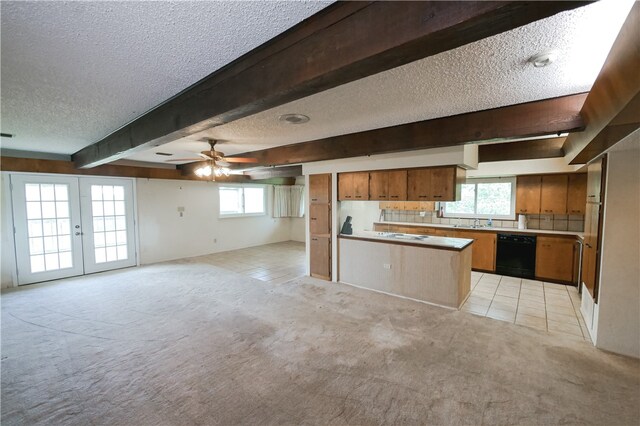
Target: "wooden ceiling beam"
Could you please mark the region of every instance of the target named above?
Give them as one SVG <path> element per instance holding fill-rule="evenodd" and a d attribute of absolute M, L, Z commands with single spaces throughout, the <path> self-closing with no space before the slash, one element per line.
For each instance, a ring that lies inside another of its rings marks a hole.
<path fill-rule="evenodd" d="M 500 143 L 480 145 L 478 148 L 478 162 L 491 162 L 520 160 L 539 159 L 564 157 L 564 152 L 562 147 L 566 137 L 559 137 L 555 138 L 549 138 Z"/>
<path fill-rule="evenodd" d="M 350 82 L 480 40 L 589 3 L 585 1 L 468 1 L 446 2 L 439 1 L 405 2 L 337 2 L 219 70 L 172 98 L 99 141 L 75 153 L 72 158 L 78 167 L 93 167 L 120 159 L 140 151 L 172 141 Z"/>
<path fill-rule="evenodd" d="M 249 177 L 253 180 L 259 180 L 277 178 L 294 177 L 302 176 L 302 165 L 296 165 L 294 166 L 276 167 L 256 169 L 254 170 L 245 171 L 244 175 Z"/>
<path fill-rule="evenodd" d="M 570 164 L 585 164 L 598 157 L 605 151 L 640 127 L 640 48 L 638 42 L 638 28 L 640 28 L 640 3 L 636 2 L 632 8 L 615 41 L 602 69 L 586 99 L 581 113 L 586 121 L 585 132 L 569 135 L 563 147 Z"/>
<path fill-rule="evenodd" d="M 404 151 L 460 145 L 485 140 L 538 136 L 583 130 L 584 123 L 579 113 L 587 94 L 579 94 L 492 109 L 378 129 L 245 153 L 237 156 L 256 158 L 259 164 L 267 166 L 302 163 Z"/>

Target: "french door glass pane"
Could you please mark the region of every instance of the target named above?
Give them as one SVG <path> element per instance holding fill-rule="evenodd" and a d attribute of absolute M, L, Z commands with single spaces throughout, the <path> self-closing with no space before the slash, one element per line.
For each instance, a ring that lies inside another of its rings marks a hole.
<path fill-rule="evenodd" d="M 121 260 L 126 260 L 128 256 L 126 233 L 125 203 L 124 198 L 124 187 L 119 185 L 91 185 L 93 232 L 93 236 L 95 256 L 95 263 L 102 263 Z M 116 231 L 122 231 L 123 237 Z"/>
<path fill-rule="evenodd" d="M 29 256 L 31 273 L 64 269 L 73 267 L 71 248 L 71 233 L 69 215 L 68 184 L 45 184 L 27 183 L 25 187 L 26 207 L 28 220 L 27 225 L 27 232 L 29 240 Z"/>

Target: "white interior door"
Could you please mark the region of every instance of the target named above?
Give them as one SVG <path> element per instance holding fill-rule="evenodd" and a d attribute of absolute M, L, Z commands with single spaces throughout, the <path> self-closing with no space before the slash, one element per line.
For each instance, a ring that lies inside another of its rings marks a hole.
<path fill-rule="evenodd" d="M 81 201 L 85 273 L 90 273 L 126 267 L 135 266 L 136 262 L 133 197 L 133 181 L 129 179 L 95 178 L 80 178 L 80 197 Z"/>
<path fill-rule="evenodd" d="M 56 279 L 83 274 L 83 268 L 80 207 L 79 200 L 78 179 L 71 177 L 57 177 L 37 175 L 11 175 L 12 197 L 14 216 L 16 257 L 19 285 Z"/>

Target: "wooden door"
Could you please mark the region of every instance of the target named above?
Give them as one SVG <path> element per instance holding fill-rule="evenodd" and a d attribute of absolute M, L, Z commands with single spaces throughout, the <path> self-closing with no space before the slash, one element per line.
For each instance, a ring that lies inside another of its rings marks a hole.
<path fill-rule="evenodd" d="M 354 200 L 354 173 L 338 173 L 338 200 L 342 201 L 347 200 Z"/>
<path fill-rule="evenodd" d="M 310 244 L 310 270 L 311 276 L 327 280 L 331 280 L 331 250 L 330 237 L 315 236 L 312 234 Z"/>
<path fill-rule="evenodd" d="M 315 235 L 322 235 L 326 236 L 330 234 L 330 204 L 323 204 L 310 204 L 309 209 L 309 218 L 310 234 Z"/>
<path fill-rule="evenodd" d="M 407 200 L 407 170 L 397 170 L 393 171 L 388 171 L 388 194 L 389 200 L 394 201 L 402 201 Z"/>
<path fill-rule="evenodd" d="M 540 214 L 541 177 L 533 175 L 533 176 L 517 176 L 516 193 L 516 212 L 523 214 Z"/>
<path fill-rule="evenodd" d="M 431 196 L 430 192 L 431 188 L 431 169 L 412 169 L 407 171 L 407 201 L 426 201 L 431 200 Z"/>
<path fill-rule="evenodd" d="M 310 203 L 330 203 L 331 199 L 330 195 L 331 193 L 331 174 L 319 174 L 315 175 L 309 175 L 309 185 Z"/>
<path fill-rule="evenodd" d="M 353 200 L 369 200 L 369 173 L 367 172 L 352 173 L 353 185 Z"/>
<path fill-rule="evenodd" d="M 567 214 L 567 208 L 568 174 L 559 174 L 557 175 L 546 175 L 542 176 L 541 184 L 540 211 L 541 214 Z"/>
<path fill-rule="evenodd" d="M 369 172 L 369 190 L 370 200 L 388 200 L 389 198 L 388 194 L 389 172 Z"/>
<path fill-rule="evenodd" d="M 587 201 L 597 203 L 601 202 L 602 174 L 602 158 L 588 165 L 587 182 Z"/>
<path fill-rule="evenodd" d="M 309 189 L 310 194 L 309 215 L 310 251 L 310 274 L 315 277 L 327 280 L 331 280 L 331 193 L 331 174 L 323 174 L 321 175 L 310 175 L 309 180 L 310 180 Z"/>
<path fill-rule="evenodd" d="M 455 201 L 456 167 L 439 167 L 430 169 L 430 189 L 429 191 L 430 199 L 434 201 Z"/>
<path fill-rule="evenodd" d="M 597 296 L 596 290 L 597 288 L 597 278 L 599 259 L 598 253 L 599 241 L 600 203 L 587 203 L 585 219 L 585 228 L 583 252 L 582 275 L 582 280 L 592 297 L 596 300 Z"/>
<path fill-rule="evenodd" d="M 571 215 L 584 215 L 586 210 L 587 190 L 587 173 L 581 173 L 579 174 L 570 174 L 568 184 L 567 207 L 567 213 Z"/>
<path fill-rule="evenodd" d="M 573 270 L 575 243 L 574 238 L 543 236 L 538 236 L 536 246 L 536 264 L 535 271 L 536 279 L 541 280 L 547 280 L 571 283 L 574 275 Z"/>

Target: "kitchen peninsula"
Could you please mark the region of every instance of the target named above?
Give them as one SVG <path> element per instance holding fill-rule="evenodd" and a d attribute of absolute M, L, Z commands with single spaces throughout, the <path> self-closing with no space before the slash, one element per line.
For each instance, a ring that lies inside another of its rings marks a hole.
<path fill-rule="evenodd" d="M 362 231 L 351 235 L 339 234 L 339 281 L 377 291 L 418 300 L 455 309 L 459 308 L 468 296 L 470 289 L 472 239 L 439 237 L 385 232 Z"/>

